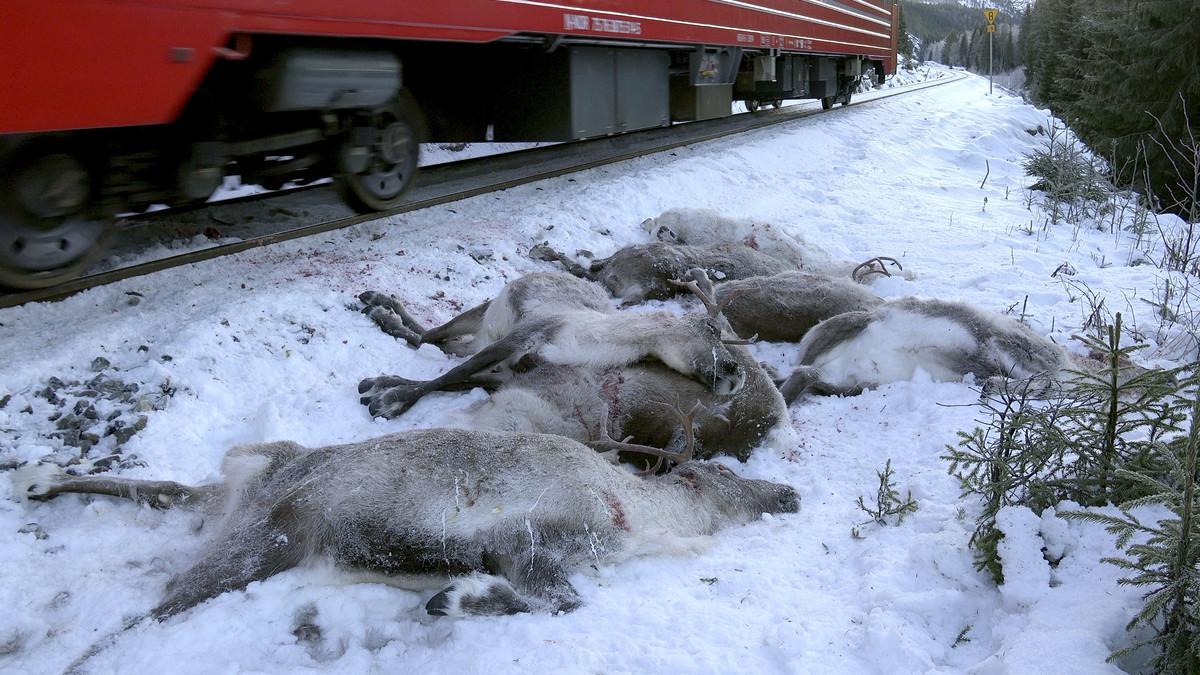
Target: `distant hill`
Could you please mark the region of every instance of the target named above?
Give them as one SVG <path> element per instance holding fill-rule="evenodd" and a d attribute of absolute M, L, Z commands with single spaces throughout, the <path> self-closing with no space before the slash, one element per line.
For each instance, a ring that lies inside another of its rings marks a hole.
<path fill-rule="evenodd" d="M 975 9 L 991 8 L 995 8 L 1019 14 L 1029 5 L 1031 5 L 1033 0 L 914 0 L 914 2 L 919 2 L 925 4 L 956 4 Z"/>
<path fill-rule="evenodd" d="M 950 65 L 963 66 L 978 72 L 988 72 L 988 35 L 985 31 L 987 24 L 982 8 L 994 8 L 999 10 L 993 48 L 993 70 L 1000 73 L 1012 71 L 1021 66 L 1020 36 L 1021 23 L 1025 13 L 1023 0 L 900 0 L 902 21 L 905 31 L 913 37 L 916 55 L 920 61 L 931 60 Z"/>
<path fill-rule="evenodd" d="M 982 29 L 986 24 L 982 11 L 984 7 L 995 8 L 1001 10 L 996 24 L 1020 24 L 1024 11 L 1024 0 L 901 0 L 901 7 L 907 32 L 915 36 L 921 45 L 930 45 L 944 40 L 950 36 Z"/>

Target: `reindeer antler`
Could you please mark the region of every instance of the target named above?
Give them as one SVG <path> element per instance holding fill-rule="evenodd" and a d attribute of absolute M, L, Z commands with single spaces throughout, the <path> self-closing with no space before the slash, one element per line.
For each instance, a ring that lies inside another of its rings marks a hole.
<path fill-rule="evenodd" d="M 593 279 L 596 261 L 592 260 L 587 269 L 565 254 L 554 249 L 548 243 L 544 242 L 530 248 L 528 254 L 531 259 L 559 263 L 571 274 L 580 278 Z"/>
<path fill-rule="evenodd" d="M 674 286 L 688 289 L 702 302 L 711 317 L 716 317 L 720 315 L 725 306 L 716 301 L 711 282 L 703 269 L 697 268 L 691 268 L 684 277 L 692 277 L 688 280 L 676 279 L 667 280 Z"/>
<path fill-rule="evenodd" d="M 621 441 L 613 440 L 608 431 L 607 416 L 607 406 L 600 425 L 600 439 L 587 442 L 586 445 L 599 452 L 632 452 L 656 457 L 657 461 L 652 467 L 641 473 L 650 474 L 657 472 L 661 467 L 664 459 L 680 465 L 694 458 L 695 442 L 694 425 L 695 415 L 705 407 L 698 401 L 688 413 L 684 413 L 676 406 L 671 406 L 679 418 L 683 427 L 686 447 L 677 452 L 629 442 L 633 437 L 629 436 Z"/>
<path fill-rule="evenodd" d="M 718 318 L 735 298 L 743 293 L 745 289 L 732 289 L 719 303 L 715 298 L 715 292 L 712 284 L 704 270 L 699 268 L 691 268 L 687 274 L 692 280 L 668 280 L 673 285 L 688 289 L 699 298 L 706 308 L 711 318 Z M 758 337 L 757 333 L 748 339 L 742 339 L 735 334 L 735 338 L 722 338 L 721 342 L 727 345 L 747 345 L 755 343 Z"/>
<path fill-rule="evenodd" d="M 743 346 L 745 345 L 756 344 L 758 337 L 757 333 L 748 338 L 744 339 L 739 338 L 737 339 L 732 339 L 722 338 L 721 341 L 723 344 L 732 346 L 739 345 Z"/>
<path fill-rule="evenodd" d="M 852 271 L 851 277 L 855 282 L 862 283 L 868 276 L 876 274 L 886 276 L 891 276 L 891 272 L 888 271 L 887 264 L 891 263 L 899 270 L 903 270 L 901 263 L 897 260 L 893 258 L 884 256 L 877 256 L 861 263 Z"/>

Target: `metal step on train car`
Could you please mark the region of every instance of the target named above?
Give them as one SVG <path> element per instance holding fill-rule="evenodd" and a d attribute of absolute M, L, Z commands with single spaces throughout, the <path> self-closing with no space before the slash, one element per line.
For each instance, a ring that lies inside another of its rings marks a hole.
<path fill-rule="evenodd" d="M 729 115 L 733 101 L 745 101 L 748 109 L 793 98 L 820 99 L 825 107 L 848 101 L 854 84 L 864 73 L 881 78 L 894 70 L 898 8 L 889 0 L 558 0 L 461 0 L 440 3 L 355 0 L 6 0 L 0 10 L 0 225 L 0 286 L 39 288 L 78 275 L 100 254 L 113 216 L 160 203 L 175 205 L 206 201 L 229 175 L 270 188 L 333 176 L 343 199 L 360 210 L 383 210 L 397 205 L 416 172 L 420 142 L 567 141 Z"/>

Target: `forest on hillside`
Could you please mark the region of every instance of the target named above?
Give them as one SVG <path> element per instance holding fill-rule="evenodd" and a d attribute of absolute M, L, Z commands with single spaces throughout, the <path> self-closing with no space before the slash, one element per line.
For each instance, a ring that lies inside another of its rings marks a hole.
<path fill-rule="evenodd" d="M 1036 0 L 1022 9 L 1005 0 L 993 4 L 1000 11 L 993 43 L 994 73 L 1017 72 L 1006 84 L 1020 88 L 1036 103 L 1050 108 L 1056 117 L 1067 123 L 1092 150 L 1108 161 L 1111 181 L 1155 196 L 1161 208 L 1175 212 L 1194 222 L 1200 217 L 1197 201 L 1200 185 L 1200 71 L 1200 3 L 1195 0 Z M 981 9 L 954 3 L 929 4 L 912 0 L 901 3 L 903 50 L 920 61 L 929 60 L 988 73 L 988 39 Z"/>
<path fill-rule="evenodd" d="M 1094 150 L 1109 160 L 1114 179 L 1120 184 L 1131 184 L 1156 196 L 1162 208 L 1173 211 L 1194 222 L 1200 217 L 1196 196 L 1200 182 L 1200 76 L 1200 4 L 1192 0 L 1036 0 L 1025 17 L 1021 47 L 1029 94 L 1038 103 L 1047 106 Z"/>
<path fill-rule="evenodd" d="M 911 1 L 901 3 L 901 33 L 910 38 L 910 42 L 901 46 L 901 50 L 920 61 L 934 61 L 948 65 L 965 67 L 978 72 L 988 73 L 988 36 L 982 9 L 954 3 L 931 3 Z M 988 3 L 999 10 L 996 32 L 992 34 L 993 70 L 998 73 L 1014 70 L 1021 65 L 1020 26 L 1022 16 L 1010 2 Z"/>

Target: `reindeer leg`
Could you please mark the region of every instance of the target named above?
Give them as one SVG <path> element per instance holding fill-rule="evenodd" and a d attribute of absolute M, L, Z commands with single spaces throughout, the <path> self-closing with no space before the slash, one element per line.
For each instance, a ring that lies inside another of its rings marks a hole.
<path fill-rule="evenodd" d="M 193 487 L 170 481 L 153 481 L 104 476 L 75 476 L 62 472 L 57 465 L 43 464 L 24 467 L 13 474 L 14 493 L 22 495 L 31 500 L 48 500 L 65 493 L 98 494 L 128 499 L 157 508 L 169 508 L 175 506 L 205 506 L 221 493 L 221 485 Z"/>
<path fill-rule="evenodd" d="M 557 262 L 563 266 L 565 270 L 574 276 L 590 280 L 595 280 L 594 272 L 603 261 L 594 261 L 589 268 L 585 268 L 569 257 L 546 244 L 541 244 L 531 248 L 529 252 L 529 258 L 550 262 Z"/>
<path fill-rule="evenodd" d="M 417 347 L 422 343 L 422 337 L 426 329 L 407 312 L 402 303 L 393 296 L 375 291 L 367 291 L 357 296 L 366 305 L 365 312 L 380 329 L 386 334 L 396 338 L 405 340 L 410 346 Z"/>
<path fill-rule="evenodd" d="M 621 296 L 619 306 L 622 308 L 627 308 L 645 303 L 648 299 L 648 293 L 643 290 L 639 290 L 628 293 L 625 295 Z"/>
<path fill-rule="evenodd" d="M 375 291 L 367 291 L 357 296 L 366 305 L 373 308 L 377 307 L 391 311 L 399 317 L 406 328 L 418 334 L 424 334 L 427 329 L 408 313 L 403 304 L 398 299 L 391 295 Z"/>
<path fill-rule="evenodd" d="M 782 382 L 776 382 L 780 392 L 786 402 L 789 406 L 807 394 L 829 396 L 849 396 L 862 394 L 862 386 L 845 387 L 832 384 L 821 379 L 819 370 L 811 366 L 800 366 L 793 371 L 792 375 Z"/>
<path fill-rule="evenodd" d="M 477 333 L 481 326 L 485 314 L 490 304 L 489 300 L 458 315 L 446 323 L 423 332 L 422 342 L 443 346 L 451 340 Z"/>
<path fill-rule="evenodd" d="M 454 392 L 461 392 L 470 391 L 476 388 L 481 388 L 490 393 L 511 379 L 502 375 L 491 373 L 480 373 L 473 376 L 468 380 L 460 383 L 446 385 L 441 391 Z M 365 380 L 361 383 L 372 382 L 372 386 L 364 395 L 373 395 L 398 386 L 412 386 L 420 384 L 424 381 L 413 380 L 397 376 L 382 376 Z"/>
<path fill-rule="evenodd" d="M 540 556 L 535 549 L 507 555 L 487 554 L 484 559 L 488 566 L 504 575 L 478 574 L 458 579 L 427 602 L 426 609 L 429 614 L 437 616 L 504 615 L 537 611 L 568 612 L 578 608 L 582 603 L 577 592 L 569 582 L 567 573 L 560 563 L 544 552 Z"/>
<path fill-rule="evenodd" d="M 188 569 L 168 582 L 166 597 L 150 614 L 160 621 L 228 591 L 242 590 L 252 582 L 259 581 L 296 566 L 304 558 L 300 548 L 282 529 L 273 526 L 269 520 L 261 520 L 246 527 L 232 528 L 226 536 L 206 547 L 207 553 Z"/>
<path fill-rule="evenodd" d="M 398 382 L 401 378 L 390 376 L 364 379 L 359 384 L 360 402 L 367 406 L 372 417 L 394 418 L 402 413 L 415 402 L 429 393 L 446 390 L 479 381 L 478 377 L 488 382 L 489 372 L 496 366 L 509 362 L 520 353 L 535 350 L 545 340 L 546 332 L 559 324 L 552 321 L 538 323 L 525 329 L 516 331 L 489 345 L 466 361 L 433 380 L 425 381 L 405 381 L 399 384 L 386 384 Z"/>
<path fill-rule="evenodd" d="M 431 598 L 426 605 L 427 614 L 438 616 L 498 616 L 532 612 L 534 608 L 521 596 L 504 577 L 482 574 L 475 574 L 455 579 L 451 584 Z"/>
<path fill-rule="evenodd" d="M 543 552 L 539 554 L 527 550 L 514 557 L 496 560 L 496 564 L 515 589 L 551 613 L 569 612 L 583 605 L 578 593 L 569 581 L 567 572 L 559 562 Z"/>
<path fill-rule="evenodd" d="M 392 337 L 405 340 L 412 347 L 419 347 L 422 342 L 422 335 L 408 328 L 400 317 L 391 310 L 383 307 L 376 306 L 371 308 L 367 313 L 369 317 L 384 333 Z"/>

